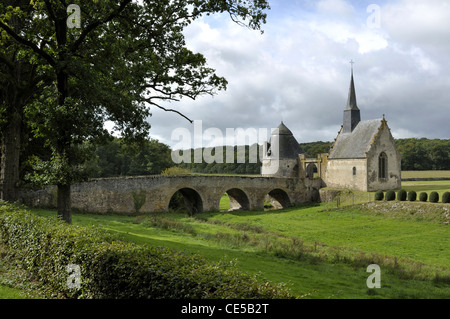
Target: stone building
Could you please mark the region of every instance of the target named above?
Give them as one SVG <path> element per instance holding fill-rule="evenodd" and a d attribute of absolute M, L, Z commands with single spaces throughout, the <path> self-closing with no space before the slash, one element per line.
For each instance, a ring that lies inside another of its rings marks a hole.
<path fill-rule="evenodd" d="M 365 191 L 371 191 L 397 189 L 401 187 L 401 157 L 384 116 L 379 119 L 361 121 L 360 111 L 357 105 L 354 81 L 352 71 L 347 105 L 344 111 L 343 124 L 339 133 L 332 146 L 328 156 L 324 181 L 327 187 L 334 188 L 344 188 Z"/>
<path fill-rule="evenodd" d="M 341 188 L 365 191 L 371 191 L 397 189 L 401 187 L 401 156 L 396 146 L 384 115 L 379 119 L 361 121 L 360 111 L 357 105 L 354 81 L 352 70 L 347 105 L 344 110 L 343 121 L 341 129 L 330 150 L 329 154 L 321 154 L 315 159 L 306 158 L 303 151 L 293 144 L 298 144 L 291 132 L 283 123 L 275 130 L 271 137 L 271 141 L 264 147 L 264 158 L 262 162 L 262 176 L 311 178 L 315 177 L 322 179 L 323 185 L 332 188 Z M 278 156 L 272 154 L 277 147 L 280 147 Z"/>
<path fill-rule="evenodd" d="M 269 177 L 284 177 L 288 178 L 295 177 L 299 177 L 299 166 L 298 155 L 304 153 L 290 130 L 282 122 L 272 133 L 269 142 L 264 144 L 263 149 L 263 157 L 261 171 L 262 176 Z"/>

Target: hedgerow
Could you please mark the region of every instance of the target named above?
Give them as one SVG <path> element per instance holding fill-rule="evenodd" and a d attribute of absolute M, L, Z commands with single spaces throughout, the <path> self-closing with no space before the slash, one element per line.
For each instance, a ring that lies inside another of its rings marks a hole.
<path fill-rule="evenodd" d="M 9 256 L 13 258 L 36 279 L 41 282 L 47 294 L 67 298 L 106 298 L 110 299 L 123 298 L 131 299 L 144 298 L 186 299 L 217 298 L 223 299 L 274 298 L 292 298 L 284 285 L 265 282 L 257 277 L 243 273 L 226 263 L 213 263 L 200 256 L 161 248 L 142 246 L 133 243 L 122 241 L 116 236 L 96 228 L 70 225 L 58 220 L 42 217 L 0 201 L 0 240 L 7 248 Z M 70 288 L 68 281 L 69 275 L 67 266 L 72 264 L 80 267 L 81 283 L 79 288 Z"/>

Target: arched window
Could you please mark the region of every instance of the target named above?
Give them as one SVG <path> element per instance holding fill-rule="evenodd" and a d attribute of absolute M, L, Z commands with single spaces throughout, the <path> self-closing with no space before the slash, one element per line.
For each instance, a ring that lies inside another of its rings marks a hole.
<path fill-rule="evenodd" d="M 388 161 L 387 155 L 383 152 L 382 152 L 379 157 L 379 179 L 387 179 L 387 175 Z"/>
<path fill-rule="evenodd" d="M 356 176 L 356 171 L 357 173 L 356 167 L 353 167 L 353 176 Z"/>

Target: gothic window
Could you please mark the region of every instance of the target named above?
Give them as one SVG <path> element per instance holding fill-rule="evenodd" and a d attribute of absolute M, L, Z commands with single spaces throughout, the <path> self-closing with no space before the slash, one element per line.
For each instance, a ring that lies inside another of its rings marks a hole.
<path fill-rule="evenodd" d="M 357 171 L 355 166 L 354 168 L 353 166 L 353 176 L 356 176 L 356 171 Z"/>
<path fill-rule="evenodd" d="M 387 171 L 388 163 L 387 156 L 384 152 L 380 154 L 379 159 L 379 179 L 387 179 Z"/>

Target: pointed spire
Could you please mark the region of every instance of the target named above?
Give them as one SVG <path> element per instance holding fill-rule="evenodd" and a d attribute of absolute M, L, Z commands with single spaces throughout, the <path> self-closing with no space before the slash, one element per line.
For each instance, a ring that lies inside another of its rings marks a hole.
<path fill-rule="evenodd" d="M 353 131 L 360 121 L 360 111 L 357 106 L 355 89 L 353 75 L 353 61 L 350 62 L 352 66 L 351 71 L 351 78 L 346 109 L 344 110 L 343 133 L 349 133 Z"/>
<path fill-rule="evenodd" d="M 353 75 L 353 61 L 351 61 L 352 65 L 351 74 L 351 79 L 348 97 L 346 110 L 359 110 L 357 106 L 356 98 L 356 94 L 355 89 Z"/>

